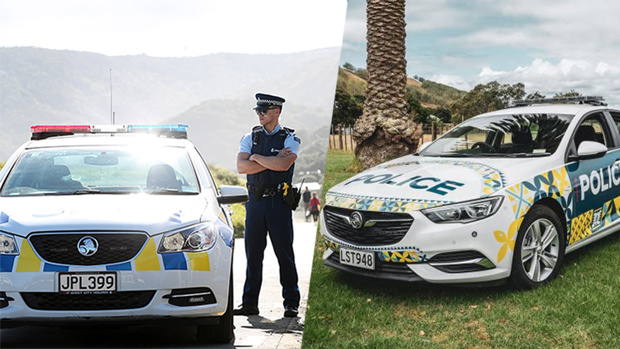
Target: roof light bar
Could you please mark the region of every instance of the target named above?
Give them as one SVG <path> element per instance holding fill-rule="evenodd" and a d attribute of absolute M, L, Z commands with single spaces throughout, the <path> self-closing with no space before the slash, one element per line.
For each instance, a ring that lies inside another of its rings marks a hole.
<path fill-rule="evenodd" d="M 37 140 L 55 136 L 72 135 L 76 133 L 89 133 L 91 125 L 34 125 L 36 126 L 31 126 L 32 140 Z"/>
<path fill-rule="evenodd" d="M 535 104 L 587 104 L 595 106 L 607 106 L 602 96 L 577 96 L 575 97 L 565 97 L 549 98 L 535 99 L 517 100 L 512 102 L 512 107 L 527 106 Z"/>
<path fill-rule="evenodd" d="M 143 133 L 154 134 L 167 137 L 174 138 L 180 138 L 187 139 L 187 130 L 188 126 L 180 124 L 170 124 L 168 125 L 127 125 L 127 132 L 132 133 Z"/>
<path fill-rule="evenodd" d="M 51 137 L 58 136 L 72 135 L 78 133 L 88 133 L 97 134 L 106 133 L 110 134 L 129 133 L 149 134 L 173 138 L 187 138 L 187 125 L 174 124 L 168 125 L 36 125 L 31 127 L 32 136 L 31 137 L 32 140 L 39 140 Z"/>

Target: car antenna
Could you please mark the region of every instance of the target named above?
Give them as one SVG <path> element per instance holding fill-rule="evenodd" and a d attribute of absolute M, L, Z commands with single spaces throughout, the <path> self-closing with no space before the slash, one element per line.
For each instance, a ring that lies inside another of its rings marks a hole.
<path fill-rule="evenodd" d="M 112 68 L 109 69 L 110 75 L 110 106 L 111 124 L 114 125 L 115 123 L 115 113 L 113 109 L 113 93 L 112 74 Z"/>

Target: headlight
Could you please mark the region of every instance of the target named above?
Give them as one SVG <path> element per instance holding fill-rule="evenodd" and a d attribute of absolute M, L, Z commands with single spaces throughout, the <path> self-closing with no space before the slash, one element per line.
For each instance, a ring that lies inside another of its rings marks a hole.
<path fill-rule="evenodd" d="M 165 234 L 162 239 L 157 253 L 186 252 L 200 252 L 208 250 L 215 244 L 217 236 L 217 229 L 212 222 L 206 222 L 181 231 Z"/>
<path fill-rule="evenodd" d="M 11 235 L 0 232 L 0 255 L 18 255 L 19 253 L 14 237 Z"/>
<path fill-rule="evenodd" d="M 425 215 L 432 221 L 436 223 L 467 223 L 485 218 L 495 214 L 501 205 L 504 197 L 490 197 L 484 199 L 465 202 L 455 204 L 451 204 L 433 208 L 421 210 L 421 212 Z"/>

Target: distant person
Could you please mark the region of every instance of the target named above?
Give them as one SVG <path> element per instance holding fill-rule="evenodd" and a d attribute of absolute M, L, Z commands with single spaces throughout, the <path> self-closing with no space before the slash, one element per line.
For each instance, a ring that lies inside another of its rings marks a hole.
<path fill-rule="evenodd" d="M 319 214 L 320 210 L 320 202 L 317 196 L 316 197 L 316 193 L 312 193 L 312 197 L 309 204 L 310 212 L 313 218 L 315 225 L 317 224 Z"/>
<path fill-rule="evenodd" d="M 304 204 L 304 210 L 305 220 L 306 222 L 309 221 L 310 213 L 309 209 L 309 205 L 311 197 L 311 192 L 310 192 L 308 187 L 306 185 L 305 190 L 303 193 L 303 197 L 302 197 Z"/>
<path fill-rule="evenodd" d="M 297 317 L 300 300 L 300 294 L 298 286 L 298 277 L 293 250 L 293 232 L 292 211 L 297 205 L 299 199 L 292 187 L 292 179 L 294 171 L 294 165 L 300 145 L 300 139 L 294 135 L 294 130 L 279 125 L 279 119 L 285 99 L 279 97 L 260 93 L 256 94 L 257 104 L 254 109 L 259 117 L 260 124 L 242 138 L 237 159 L 237 169 L 240 174 L 247 174 L 247 182 L 250 199 L 246 204 L 245 237 L 245 249 L 247 261 L 246 277 L 241 307 L 234 310 L 234 315 L 259 315 L 258 303 L 263 273 L 263 260 L 268 234 L 279 264 L 285 317 Z"/>

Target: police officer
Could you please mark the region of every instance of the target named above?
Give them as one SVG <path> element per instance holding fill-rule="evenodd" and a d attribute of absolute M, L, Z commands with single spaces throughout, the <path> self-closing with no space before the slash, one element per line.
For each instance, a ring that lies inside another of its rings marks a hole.
<path fill-rule="evenodd" d="M 258 103 L 254 109 L 258 115 L 260 124 L 242 138 L 237 159 L 238 173 L 247 174 L 247 182 L 250 199 L 246 205 L 245 242 L 247 265 L 243 297 L 243 302 L 240 308 L 234 310 L 234 315 L 259 315 L 258 302 L 263 270 L 262 265 L 267 235 L 269 236 L 280 267 L 280 281 L 283 290 L 282 295 L 284 299 L 285 317 L 297 317 L 300 298 L 298 283 L 298 276 L 294 260 L 293 245 L 292 205 L 293 191 L 291 184 L 295 162 L 301 141 L 294 134 L 294 130 L 281 126 L 279 120 L 284 99 L 276 96 L 259 93 L 255 96 Z"/>

